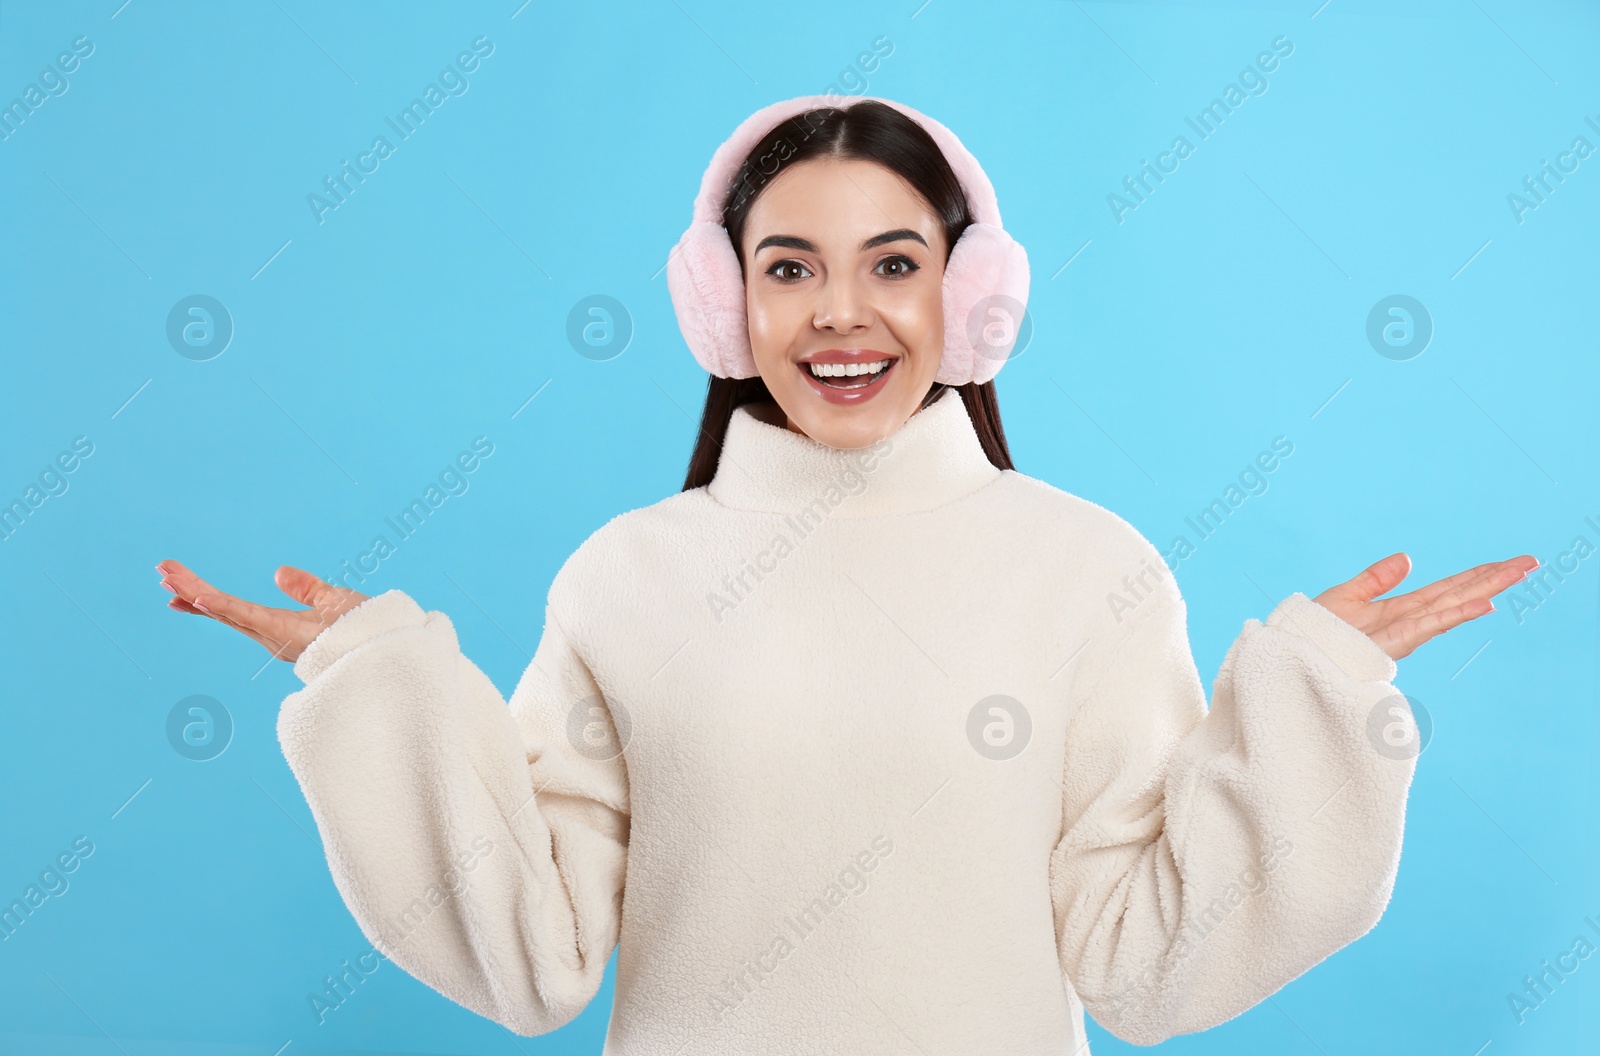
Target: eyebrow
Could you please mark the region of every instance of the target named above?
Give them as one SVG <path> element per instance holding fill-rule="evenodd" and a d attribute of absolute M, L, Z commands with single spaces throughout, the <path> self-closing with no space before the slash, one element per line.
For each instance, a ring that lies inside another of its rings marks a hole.
<path fill-rule="evenodd" d="M 916 231 L 902 228 L 881 233 L 863 241 L 859 247 L 861 251 L 866 251 L 891 242 L 906 240 L 913 240 L 927 247 L 925 239 Z M 769 246 L 795 249 L 807 252 L 817 252 L 817 247 L 812 242 L 795 236 L 783 235 L 770 235 L 760 241 L 752 252 L 757 253 Z"/>

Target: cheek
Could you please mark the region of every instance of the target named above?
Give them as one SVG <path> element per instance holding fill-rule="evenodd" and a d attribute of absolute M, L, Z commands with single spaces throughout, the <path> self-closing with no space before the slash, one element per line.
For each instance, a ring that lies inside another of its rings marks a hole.
<path fill-rule="evenodd" d="M 765 296 L 758 291 L 746 293 L 747 324 L 753 351 L 759 361 L 763 356 L 777 357 L 785 354 L 795 338 L 803 307 L 797 298 Z"/>
<path fill-rule="evenodd" d="M 929 283 L 919 289 L 914 296 L 905 299 L 885 314 L 898 340 L 910 350 L 926 355 L 936 355 L 942 351 L 943 333 L 942 291 L 938 284 Z"/>
<path fill-rule="evenodd" d="M 746 301 L 747 322 L 751 343 L 758 358 L 771 343 L 771 334 L 773 327 L 770 306 L 757 296 L 747 294 Z"/>

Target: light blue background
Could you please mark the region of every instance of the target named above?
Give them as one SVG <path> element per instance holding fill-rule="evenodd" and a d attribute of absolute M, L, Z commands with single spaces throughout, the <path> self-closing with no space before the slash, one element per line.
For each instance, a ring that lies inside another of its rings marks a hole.
<path fill-rule="evenodd" d="M 13 97 L 80 34 L 96 45 L 59 95 L 0 143 L 0 340 L 4 358 L 0 499 L 9 504 L 80 434 L 95 450 L 0 548 L 6 619 L 0 902 L 15 898 L 79 834 L 97 850 L 0 950 L 4 1054 L 254 1054 L 347 1052 L 598 1053 L 609 1013 L 611 981 L 577 1022 L 550 1036 L 517 1039 L 386 964 L 319 1027 L 306 995 L 367 944 L 334 890 L 310 814 L 275 740 L 276 708 L 299 680 L 244 636 L 168 610 L 151 565 L 172 556 L 242 597 L 287 605 L 270 578 L 280 563 L 332 574 L 481 434 L 495 452 L 362 589 L 400 588 L 452 617 L 470 657 L 508 693 L 539 639 L 545 588 L 565 556 L 608 518 L 680 488 L 706 380 L 677 333 L 662 269 L 713 148 L 753 109 L 834 85 L 904 101 L 950 125 L 983 162 L 1033 266 L 1033 342 L 996 381 L 1018 468 L 1121 513 L 1162 549 L 1279 434 L 1296 446 L 1257 494 L 1177 568 L 1206 685 L 1243 624 L 1295 589 L 1313 595 L 1399 549 L 1416 562 L 1407 590 L 1482 562 L 1533 552 L 1548 567 L 1580 536 L 1600 544 L 1594 317 L 1600 157 L 1592 157 L 1520 223 L 1506 197 L 1579 135 L 1600 147 L 1597 9 L 1577 2 L 1020 3 L 752 4 L 683 0 L 619 5 L 215 3 L 0 4 L 0 103 Z M 1591 958 L 1519 1026 L 1505 997 L 1600 918 L 1595 824 L 1597 566 L 1589 557 L 1530 612 L 1501 607 L 1401 660 L 1397 684 L 1434 719 L 1410 799 L 1406 846 L 1391 906 L 1376 929 L 1234 1022 L 1163 1046 L 1172 1053 L 1572 1053 L 1595 1050 L 1600 1022 L 1600 959 Z M 305 199 L 480 34 L 496 48 L 454 96 L 319 225 Z M 1106 196 L 1174 136 L 1280 33 L 1295 51 L 1147 201 L 1117 223 Z M 223 355 L 202 363 L 177 355 L 164 334 L 169 309 L 195 292 L 225 303 L 237 330 Z M 564 336 L 569 308 L 595 292 L 619 298 L 635 325 L 630 347 L 607 362 L 580 357 Z M 1420 299 L 1436 327 L 1425 353 L 1403 361 L 1380 356 L 1364 335 L 1369 308 L 1395 292 Z M 166 715 L 191 693 L 216 697 L 236 726 L 226 752 L 205 763 L 184 758 L 167 742 Z M 839 77 L 881 34 L 894 50 L 863 82 Z M 1092 1025 L 1096 1054 L 1134 1051 Z"/>

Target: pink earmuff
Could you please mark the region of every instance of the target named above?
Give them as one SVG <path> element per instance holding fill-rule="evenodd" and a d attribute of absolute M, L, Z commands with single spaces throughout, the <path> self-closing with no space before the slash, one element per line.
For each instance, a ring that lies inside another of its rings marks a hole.
<path fill-rule="evenodd" d="M 965 191 L 975 222 L 964 231 L 951 252 L 942 281 L 945 341 L 936 381 L 950 385 L 989 382 L 1004 363 L 1022 326 L 1029 286 L 1029 270 L 1025 250 L 1003 230 L 994 189 L 976 159 L 946 126 L 900 103 L 885 99 L 812 95 L 771 104 L 746 118 L 715 152 L 696 196 L 692 223 L 677 244 L 667 264 L 669 290 L 684 339 L 700 364 L 714 376 L 746 379 L 758 374 L 749 342 L 742 275 L 735 250 L 721 221 L 734 177 L 749 151 L 780 122 L 808 110 L 874 99 L 896 109 L 921 125 L 938 145 Z"/>

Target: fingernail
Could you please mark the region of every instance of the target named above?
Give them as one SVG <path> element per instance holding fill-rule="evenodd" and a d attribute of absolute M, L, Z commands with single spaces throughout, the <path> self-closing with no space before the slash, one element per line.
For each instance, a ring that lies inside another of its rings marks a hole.
<path fill-rule="evenodd" d="M 158 564 L 154 566 L 157 571 L 163 575 L 167 575 L 161 564 Z"/>
<path fill-rule="evenodd" d="M 159 585 L 173 594 L 178 594 L 178 591 L 167 580 L 163 579 Z"/>
<path fill-rule="evenodd" d="M 190 602 L 196 608 L 208 613 L 211 613 L 211 609 L 205 605 L 197 598 Z"/>

